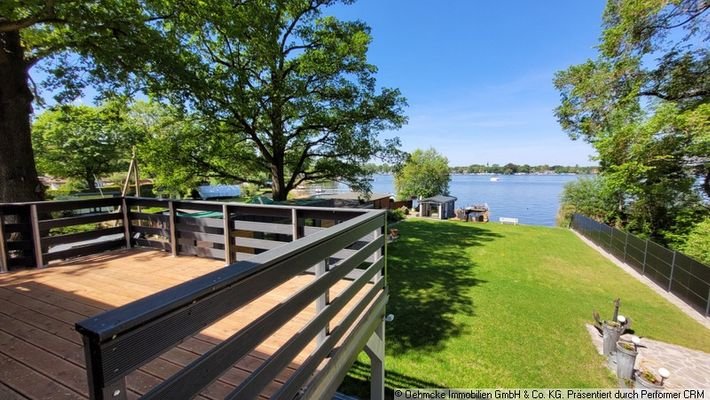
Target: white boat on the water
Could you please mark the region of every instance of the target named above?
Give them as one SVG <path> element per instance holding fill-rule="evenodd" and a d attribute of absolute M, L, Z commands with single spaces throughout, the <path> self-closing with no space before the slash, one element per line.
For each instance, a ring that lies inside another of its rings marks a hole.
<path fill-rule="evenodd" d="M 493 177 L 491 177 L 490 180 L 492 182 L 498 182 L 500 178 L 495 176 Z"/>

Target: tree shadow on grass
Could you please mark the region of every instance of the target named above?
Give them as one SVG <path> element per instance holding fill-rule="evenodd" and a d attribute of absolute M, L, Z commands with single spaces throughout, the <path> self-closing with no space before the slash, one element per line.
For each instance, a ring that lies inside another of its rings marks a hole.
<path fill-rule="evenodd" d="M 395 320 L 387 325 L 387 353 L 394 355 L 405 353 L 411 350 L 437 351 L 446 339 L 460 335 L 468 328 L 456 320 L 457 315 L 474 315 L 474 304 L 469 292 L 470 288 L 486 282 L 475 277 L 476 264 L 467 253 L 468 248 L 482 245 L 503 236 L 476 225 L 450 222 L 438 222 L 422 220 L 411 220 L 399 225 L 400 238 L 388 246 L 388 283 L 390 294 L 387 312 L 395 315 Z"/>
<path fill-rule="evenodd" d="M 353 396 L 364 399 L 371 398 L 370 387 L 370 364 L 356 360 L 341 384 L 338 391 Z M 388 370 L 385 375 L 385 398 L 390 399 L 394 398 L 394 390 L 401 388 L 441 388 L 442 386 L 425 380 L 419 379 Z"/>
<path fill-rule="evenodd" d="M 466 252 L 469 248 L 483 245 L 504 236 L 492 232 L 482 226 L 462 223 L 419 220 L 409 220 L 398 225 L 400 238 L 388 245 L 388 284 L 390 295 L 387 312 L 395 315 L 394 321 L 386 324 L 386 356 L 395 356 L 411 352 L 436 352 L 443 347 L 447 339 L 463 334 L 468 328 L 457 316 L 474 316 L 474 301 L 468 289 L 487 282 L 475 277 L 477 265 Z M 364 398 L 369 397 L 370 364 L 356 361 L 340 387 L 341 392 Z M 389 368 L 386 361 L 386 398 L 393 398 L 393 390 L 399 388 L 436 388 L 442 385 L 417 377 L 409 376 Z"/>

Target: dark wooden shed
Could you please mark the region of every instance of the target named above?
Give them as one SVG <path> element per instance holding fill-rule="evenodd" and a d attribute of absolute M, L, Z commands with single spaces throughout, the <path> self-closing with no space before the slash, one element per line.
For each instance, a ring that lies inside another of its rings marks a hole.
<path fill-rule="evenodd" d="M 455 216 L 455 202 L 458 198 L 451 196 L 439 195 L 424 199 L 419 201 L 419 215 L 423 217 L 428 217 L 442 219 L 447 219 Z"/>

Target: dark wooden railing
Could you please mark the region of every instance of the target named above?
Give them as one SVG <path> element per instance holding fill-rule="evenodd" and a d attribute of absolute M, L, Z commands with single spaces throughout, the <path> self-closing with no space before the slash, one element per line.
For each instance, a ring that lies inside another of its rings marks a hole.
<path fill-rule="evenodd" d="M 125 247 L 147 247 L 170 252 L 174 255 L 192 255 L 226 260 L 226 264 L 250 258 L 256 255 L 360 215 L 364 210 L 302 207 L 249 205 L 236 203 L 166 200 L 148 198 L 117 197 L 100 199 L 25 203 L 0 204 L 0 271 L 4 272 L 13 267 L 43 267 L 54 261 Z M 353 248 L 342 250 L 335 255 L 336 259 L 345 257 L 363 242 L 353 244 Z"/>
<path fill-rule="evenodd" d="M 226 267 L 158 293 L 77 323 L 76 328 L 83 336 L 91 399 L 125 399 L 127 375 L 184 340 L 299 274 L 312 273 L 316 277 L 277 305 L 257 316 L 242 329 L 145 394 L 144 399 L 193 397 L 302 311 L 316 302 L 315 316 L 249 375 L 227 398 L 254 398 L 316 338 L 317 345 L 271 398 L 288 399 L 296 397 L 317 399 L 331 397 L 359 352 L 364 349 L 373 361 L 372 398 L 384 397 L 384 313 L 388 296 L 386 286 L 386 215 L 383 211 L 252 205 L 148 199 L 128 198 L 13 204 L 0 204 L 0 252 L 3 269 L 33 264 L 41 268 L 51 261 L 123 247 L 140 246 L 168 251 L 175 255 L 185 254 L 224 259 Z M 333 297 L 331 287 L 345 278 L 348 286 Z M 67 233 L 64 228 L 82 225 L 84 230 Z"/>

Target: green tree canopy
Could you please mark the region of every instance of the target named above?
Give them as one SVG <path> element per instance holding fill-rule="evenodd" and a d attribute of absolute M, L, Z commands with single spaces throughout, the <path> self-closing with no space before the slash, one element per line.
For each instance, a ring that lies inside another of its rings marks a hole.
<path fill-rule="evenodd" d="M 165 50 L 174 47 L 167 44 L 167 38 L 161 35 L 164 18 L 176 16 L 175 11 L 161 9 L 158 15 L 156 6 L 164 2 L 125 0 L 60 0 L 5 0 L 0 3 L 0 99 L 0 165 L 0 202 L 38 200 L 44 196 L 38 180 L 31 142 L 30 118 L 34 102 L 41 103 L 40 91 L 45 90 L 55 94 L 57 100 L 64 101 L 76 98 L 87 85 L 108 90 L 141 76 L 145 77 L 151 65 L 171 59 Z M 36 84 L 30 77 L 30 72 L 38 69 L 45 70 L 47 79 Z"/>
<path fill-rule="evenodd" d="M 252 157 L 252 149 L 229 131 L 222 128 L 222 124 L 215 124 L 211 120 L 202 118 L 199 113 L 187 113 L 171 106 L 154 102 L 136 102 L 129 110 L 131 129 L 142 133 L 141 140 L 137 151 L 142 171 L 155 179 L 155 191 L 168 194 L 181 195 L 187 194 L 198 185 L 205 182 L 231 183 L 238 182 L 247 182 L 262 184 L 268 179 L 266 172 L 260 170 L 259 166 L 246 162 Z"/>
<path fill-rule="evenodd" d="M 333 0 L 269 0 L 237 3 L 218 1 L 183 7 L 178 19 L 164 26 L 165 34 L 180 45 L 172 62 L 153 65 L 159 78 L 151 81 L 152 91 L 199 117 L 206 127 L 195 140 L 215 145 L 193 154 L 193 160 L 206 174 L 243 181 L 253 180 L 257 172 L 267 172 L 271 179 L 274 200 L 284 200 L 290 190 L 307 180 L 339 180 L 361 189 L 369 189 L 368 171 L 363 167 L 373 157 L 396 162 L 401 158 L 397 139 L 383 141 L 378 138 L 380 131 L 399 128 L 405 121 L 403 110 L 405 101 L 397 89 L 377 89 L 375 77 L 376 67 L 367 62 L 367 52 L 371 39 L 369 28 L 363 22 L 345 22 L 322 14 L 322 9 L 337 2 Z M 237 163 L 244 167 L 225 170 L 221 154 L 237 148 Z"/>
<path fill-rule="evenodd" d="M 560 123 L 573 139 L 581 138 L 592 144 L 598 152 L 601 173 L 612 196 L 616 213 L 613 219 L 633 231 L 641 232 L 665 243 L 691 228 L 693 222 L 709 211 L 694 186 L 697 179 L 702 180 L 705 196 L 710 195 L 710 54 L 706 42 L 709 29 L 710 3 L 692 0 L 647 0 L 631 1 L 609 0 L 603 18 L 604 29 L 597 59 L 573 66 L 556 74 L 555 85 L 561 94 L 561 103 L 555 112 Z"/>
<path fill-rule="evenodd" d="M 438 153 L 435 149 L 431 148 L 427 150 L 418 149 L 411 153 L 401 169 L 395 175 L 395 188 L 397 193 L 397 197 L 401 199 L 407 199 L 413 197 L 429 197 L 441 194 L 448 194 L 450 178 L 450 171 L 447 158 Z"/>
<path fill-rule="evenodd" d="M 80 179 L 86 182 L 89 189 L 96 189 L 96 178 L 109 173 L 118 172 L 125 169 L 134 135 L 126 121 L 125 113 L 118 105 L 109 105 L 101 107 L 79 106 L 63 106 L 42 112 L 33 124 L 33 146 L 36 154 L 37 166 L 40 172 L 59 177 Z"/>

